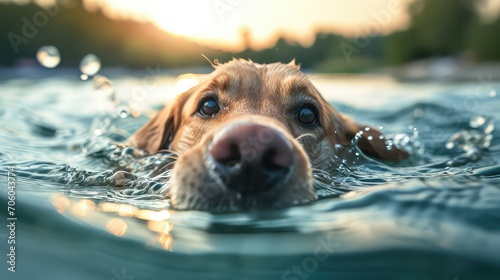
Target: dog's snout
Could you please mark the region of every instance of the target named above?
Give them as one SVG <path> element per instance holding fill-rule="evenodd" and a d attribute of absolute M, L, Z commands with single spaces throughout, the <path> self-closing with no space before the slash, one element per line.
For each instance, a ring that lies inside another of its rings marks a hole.
<path fill-rule="evenodd" d="M 280 132 L 273 128 L 258 124 L 253 124 L 249 123 L 241 126 L 233 126 L 223 131 L 214 138 L 212 145 L 210 149 L 210 153 L 215 160 L 223 164 L 240 163 L 256 163 L 267 169 L 288 168 L 293 164 L 293 151 L 291 143 Z"/>
<path fill-rule="evenodd" d="M 216 165 L 216 169 L 226 176 L 226 186 L 231 189 L 243 194 L 251 194 L 272 189 L 278 186 L 285 181 L 287 176 L 294 165 L 295 155 L 292 144 L 283 133 L 276 128 L 262 124 L 247 122 L 235 123 L 225 128 L 215 135 L 209 148 L 210 155 Z"/>

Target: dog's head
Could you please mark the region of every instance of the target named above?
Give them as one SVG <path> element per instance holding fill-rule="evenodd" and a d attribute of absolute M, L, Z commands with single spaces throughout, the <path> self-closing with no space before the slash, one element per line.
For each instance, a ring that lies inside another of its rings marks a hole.
<path fill-rule="evenodd" d="M 357 132 L 363 130 L 358 145 L 366 154 L 385 160 L 399 161 L 409 155 L 393 146 L 388 149 L 380 132 L 372 128 L 365 130 L 367 126 L 358 124 L 340 114 L 326 101 L 294 62 L 288 64 L 276 63 L 265 65 L 243 60 L 234 60 L 225 64 L 215 66 L 216 70 L 201 80 L 199 84 L 179 96 L 147 123 L 129 139 L 129 144 L 143 149 L 153 154 L 163 150 L 170 150 L 178 155 L 173 174 L 170 193 L 172 205 L 179 209 L 219 210 L 226 209 L 279 208 L 310 202 L 316 199 L 312 176 L 312 168 L 326 169 L 334 154 L 336 144 L 348 145 Z"/>

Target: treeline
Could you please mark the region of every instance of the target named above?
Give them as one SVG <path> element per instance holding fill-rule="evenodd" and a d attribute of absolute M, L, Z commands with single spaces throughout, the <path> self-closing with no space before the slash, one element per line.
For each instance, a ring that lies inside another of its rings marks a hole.
<path fill-rule="evenodd" d="M 59 49 L 62 59 L 61 66 L 72 66 L 77 65 L 82 57 L 89 53 L 97 54 L 104 66 L 111 66 L 139 68 L 158 64 L 162 67 L 169 68 L 192 66 L 207 62 L 199 55 L 204 54 L 210 57 L 218 55 L 222 52 L 192 42 L 177 36 L 170 35 L 152 24 L 130 20 L 113 20 L 104 15 L 101 11 L 91 12 L 85 10 L 81 0 L 60 0 L 63 4 L 58 4 L 49 8 L 43 8 L 34 4 L 21 5 L 11 4 L 0 4 L 0 33 L 2 37 L 0 41 L 0 65 L 7 66 L 14 66 L 23 63 L 28 59 L 35 58 L 37 50 L 43 45 L 54 45 Z"/>
<path fill-rule="evenodd" d="M 104 66 L 112 66 L 140 68 L 153 65 L 159 65 L 163 68 L 172 68 L 204 65 L 208 63 L 201 57 L 202 53 L 212 59 L 217 58 L 221 61 L 226 61 L 233 57 L 249 58 L 259 62 L 289 61 L 295 59 L 306 68 L 312 68 L 316 71 L 329 72 L 357 72 L 380 66 L 401 64 L 418 59 L 437 56 L 460 56 L 465 54 L 479 61 L 500 61 L 500 17 L 489 23 L 482 23 L 475 9 L 475 5 L 480 5 L 482 0 L 416 0 L 410 7 L 411 23 L 409 29 L 384 36 L 371 36 L 367 35 L 363 38 L 347 38 L 332 34 L 318 33 L 314 45 L 306 47 L 290 42 L 283 38 L 278 40 L 274 46 L 264 50 L 257 51 L 250 49 L 237 53 L 229 53 L 207 47 L 167 33 L 151 24 L 129 20 L 111 20 L 100 11 L 89 12 L 84 9 L 81 0 L 67 0 L 62 4 L 46 9 L 33 4 L 24 5 L 0 4 L 0 66 L 14 66 L 22 64 L 33 59 L 39 47 L 45 45 L 54 45 L 61 51 L 63 66 L 75 66 L 85 54 L 94 53 L 100 58 Z M 242 36 L 251 43 L 251 34 L 243 31 Z"/>
<path fill-rule="evenodd" d="M 420 0 L 415 2 L 410 6 L 411 26 L 405 31 L 394 33 L 387 37 L 385 44 L 385 56 L 390 64 L 400 64 L 417 59 L 435 56 L 451 56 L 467 55 L 479 61 L 500 61 L 500 17 L 489 23 L 483 23 L 476 10 L 477 7 L 484 4 L 484 0 Z"/>

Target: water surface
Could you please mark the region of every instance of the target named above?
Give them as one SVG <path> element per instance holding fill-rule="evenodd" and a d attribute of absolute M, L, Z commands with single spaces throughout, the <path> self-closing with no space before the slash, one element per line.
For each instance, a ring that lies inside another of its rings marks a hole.
<path fill-rule="evenodd" d="M 318 172 L 314 175 L 321 200 L 313 204 L 280 211 L 224 214 L 215 215 L 201 212 L 171 210 L 167 199 L 162 195 L 169 172 L 153 178 L 152 171 L 173 160 L 165 155 L 134 159 L 132 150 L 119 144 L 145 122 L 152 113 L 174 97 L 177 92 L 175 75 L 152 75 L 148 72 L 124 72 L 108 70 L 113 83 L 82 81 L 72 73 L 32 74 L 14 75 L 3 72 L 0 87 L 0 203 L 2 220 L 7 224 L 7 180 L 15 176 L 16 196 L 16 273 L 8 272 L 5 261 L 0 271 L 1 279 L 372 279 L 497 279 L 500 274 L 500 134 L 497 128 L 500 117 L 500 84 L 481 76 L 476 82 L 458 83 L 433 82 L 401 83 L 384 76 L 333 76 L 310 75 L 318 88 L 337 109 L 361 122 L 380 128 L 399 145 L 412 152 L 413 157 L 399 164 L 382 163 L 366 157 L 354 146 L 343 148 L 341 157 L 331 160 L 336 172 L 330 174 Z M 2 253 L 6 261 L 8 231 L 1 230 Z M 117 171 L 124 165 L 134 166 L 133 172 Z"/>

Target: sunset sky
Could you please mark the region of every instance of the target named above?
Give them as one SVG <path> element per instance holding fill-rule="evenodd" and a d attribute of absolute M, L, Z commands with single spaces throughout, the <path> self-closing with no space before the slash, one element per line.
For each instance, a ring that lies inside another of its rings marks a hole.
<path fill-rule="evenodd" d="M 151 0 L 86 0 L 87 8 L 103 7 L 111 17 L 121 17 L 134 15 L 137 19 L 145 19 L 153 21 L 157 26 L 175 34 L 190 37 L 191 39 L 214 45 L 221 48 L 237 48 L 241 46 L 241 30 L 246 27 L 251 33 L 256 48 L 263 47 L 272 43 L 276 38 L 276 33 L 284 33 L 289 38 L 296 40 L 305 45 L 313 43 L 315 30 L 333 31 L 345 34 L 355 34 L 363 32 L 365 28 L 383 32 L 388 32 L 405 26 L 407 22 L 406 6 L 410 0 L 359 0 L 355 1 L 335 0 L 317 0 L 313 1 L 297 0 L 195 0 L 172 1 Z M 381 15 L 381 24 L 377 24 L 377 15 Z"/>
<path fill-rule="evenodd" d="M 269 46 L 275 41 L 278 33 L 285 34 L 287 38 L 295 40 L 304 45 L 313 43 L 316 31 L 323 31 L 334 32 L 345 35 L 356 35 L 370 33 L 385 33 L 406 28 L 408 21 L 407 7 L 413 0 L 298 0 L 140 0 L 84 0 L 86 8 L 90 10 L 103 9 L 106 14 L 113 18 L 133 18 L 144 21 L 150 21 L 160 28 L 177 35 L 188 37 L 192 40 L 204 43 L 227 50 L 235 50 L 241 48 L 241 30 L 245 28 L 250 31 L 254 48 L 260 48 Z M 478 8 L 485 20 L 496 18 L 500 11 L 500 0 L 486 0 L 484 5 Z M 35 0 L 35 2 L 44 3 L 63 0 Z M 10 0 L 15 2 L 26 2 L 30 0 Z M 0 0 L 5 2 L 9 0 Z"/>

